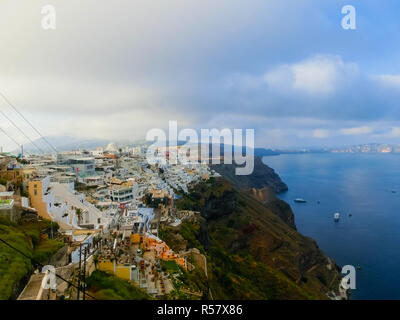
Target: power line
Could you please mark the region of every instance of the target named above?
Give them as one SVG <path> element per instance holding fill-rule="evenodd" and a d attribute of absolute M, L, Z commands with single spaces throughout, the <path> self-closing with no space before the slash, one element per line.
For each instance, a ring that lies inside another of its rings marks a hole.
<path fill-rule="evenodd" d="M 0 238 L 0 242 L 2 242 L 6 245 L 19 253 L 25 257 L 31 260 L 34 264 L 39 266 L 43 268 L 43 264 L 28 256 L 24 253 L 18 249 L 14 247 L 10 244 L 4 240 Z M 77 289 L 80 290 L 76 285 L 69 281 L 65 279 L 61 276 L 54 273 L 56 277 L 60 278 L 63 281 L 67 283 Z M 94 300 L 98 300 L 95 297 L 85 292 L 84 293 L 84 294 L 94 299 Z M 49 271 L 51 272 L 50 269 Z"/>
<path fill-rule="evenodd" d="M 19 146 L 17 147 L 21 147 L 21 145 L 13 138 L 9 135 L 7 133 L 4 129 L 0 127 L 0 130 L 11 140 L 16 144 Z"/>
<path fill-rule="evenodd" d="M 22 148 L 22 144 L 20 144 L 12 137 L 8 134 L 7 133 L 4 129 L 0 127 L 0 131 L 1 131 L 11 140 L 17 145 L 18 145 L 18 147 Z M 26 151 L 24 152 L 27 153 L 29 156 L 30 154 L 30 153 Z"/>
<path fill-rule="evenodd" d="M 58 152 L 56 148 L 41 134 L 25 116 L 19 111 L 17 109 L 1 91 L 0 90 L 0 94 L 2 97 L 7 103 L 10 106 L 28 123 L 31 127 L 31 128 L 35 130 L 38 135 L 57 153 Z"/>
<path fill-rule="evenodd" d="M 16 128 L 31 142 L 40 152 L 44 153 L 43 150 L 36 145 L 22 130 L 1 110 L 0 109 L 0 113 Z"/>

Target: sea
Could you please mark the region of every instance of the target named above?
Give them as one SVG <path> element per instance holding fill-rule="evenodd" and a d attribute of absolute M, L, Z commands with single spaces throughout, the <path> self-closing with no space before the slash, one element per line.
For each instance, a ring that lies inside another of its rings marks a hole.
<path fill-rule="evenodd" d="M 295 222 L 299 232 L 316 240 L 320 248 L 341 267 L 347 265 L 353 265 L 356 269 L 356 289 L 352 290 L 350 298 L 355 300 L 368 299 L 400 299 L 400 154 L 354 154 L 317 153 L 313 154 L 288 154 L 264 157 L 263 162 L 275 170 L 288 186 L 289 190 L 277 196 L 289 203 L 295 215 Z M 341 213 L 338 223 L 333 220 L 335 212 Z M 306 203 L 294 203 L 295 198 L 304 198 Z"/>

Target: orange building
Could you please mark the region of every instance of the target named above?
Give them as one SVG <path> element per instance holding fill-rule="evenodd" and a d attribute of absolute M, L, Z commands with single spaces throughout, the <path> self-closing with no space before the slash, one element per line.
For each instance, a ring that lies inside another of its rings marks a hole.
<path fill-rule="evenodd" d="M 131 234 L 131 242 L 134 244 L 139 244 L 144 250 L 155 251 L 156 257 L 162 260 L 170 261 L 170 260 L 174 261 L 183 268 L 187 269 L 187 263 L 185 258 L 182 258 L 172 250 L 171 250 L 165 242 L 161 241 L 156 238 L 138 234 L 139 233 Z"/>

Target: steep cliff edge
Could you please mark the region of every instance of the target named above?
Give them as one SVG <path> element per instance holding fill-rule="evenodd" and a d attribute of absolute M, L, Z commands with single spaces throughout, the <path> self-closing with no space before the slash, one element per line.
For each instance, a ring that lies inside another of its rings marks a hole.
<path fill-rule="evenodd" d="M 275 190 L 282 190 L 283 183 L 273 170 L 262 164 L 257 166 L 253 176 L 246 177 L 232 176 L 233 166 L 229 169 L 225 164 L 215 169 L 224 177 L 197 184 L 190 193 L 179 200 L 201 212 L 201 217 L 196 221 L 187 221 L 179 228 L 164 230 L 166 243 L 176 243 L 179 250 L 196 247 L 206 254 L 208 263 L 208 284 L 215 299 L 328 299 L 327 293 L 333 291 L 337 293 L 340 279 L 338 267 L 318 247 L 317 243 L 312 239 L 304 236 L 296 231 L 293 213 L 289 205 L 275 196 Z M 267 176 L 273 177 L 273 183 L 268 180 Z M 262 170 L 268 172 L 263 174 Z"/>
<path fill-rule="evenodd" d="M 277 198 L 274 192 L 268 187 L 266 187 L 259 189 L 251 188 L 244 191 L 244 192 L 258 201 L 263 204 L 266 208 L 270 209 L 273 213 L 277 214 L 283 221 L 296 230 L 295 221 L 295 217 L 293 212 L 289 204 L 284 201 Z"/>
<path fill-rule="evenodd" d="M 263 163 L 261 157 L 255 157 L 254 162 L 254 169 L 252 173 L 253 174 L 241 176 L 235 174 L 235 171 L 238 166 L 235 164 L 229 165 L 223 164 L 217 165 L 213 165 L 212 169 L 219 173 L 219 174 L 240 192 L 247 194 L 260 202 L 267 208 L 268 208 L 277 215 L 292 228 L 296 229 L 295 222 L 295 218 L 291 208 L 287 203 L 277 198 L 276 194 L 289 190 L 287 186 L 273 169 Z"/>
<path fill-rule="evenodd" d="M 273 191 L 276 193 L 287 191 L 288 189 L 287 185 L 283 182 L 279 176 L 274 170 L 263 163 L 261 157 L 254 157 L 254 169 L 252 175 L 245 175 L 239 176 L 235 174 L 235 170 L 238 166 L 235 164 L 226 164 L 212 165 L 211 168 L 217 172 L 228 181 L 235 187 L 240 190 L 244 190 L 249 188 L 253 188 L 260 189 L 265 187 L 269 187 Z"/>

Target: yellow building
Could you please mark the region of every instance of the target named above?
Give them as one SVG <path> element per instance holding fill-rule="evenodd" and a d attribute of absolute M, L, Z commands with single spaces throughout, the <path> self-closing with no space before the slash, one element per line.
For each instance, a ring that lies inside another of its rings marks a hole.
<path fill-rule="evenodd" d="M 31 207 L 35 208 L 38 212 L 38 215 L 42 217 L 47 219 L 52 220 L 51 216 L 49 214 L 50 209 L 53 204 L 54 195 L 50 188 L 50 176 L 45 178 L 36 178 L 30 181 L 28 187 L 29 196 Z"/>
<path fill-rule="evenodd" d="M 21 168 L 16 168 L 12 169 L 0 170 L 0 179 L 4 179 L 8 181 L 12 181 L 15 186 L 21 186 L 23 181 L 23 169 Z"/>
<path fill-rule="evenodd" d="M 24 192 L 28 192 L 29 181 L 34 178 L 37 174 L 37 172 L 36 168 L 23 168 L 22 173 L 23 179 L 22 184 Z"/>
<path fill-rule="evenodd" d="M 117 277 L 131 281 L 131 265 L 127 266 L 122 264 L 117 264 L 114 259 L 114 261 L 106 260 L 101 259 L 98 263 L 98 270 L 106 272 L 112 274 L 116 275 Z"/>
<path fill-rule="evenodd" d="M 139 235 L 141 234 L 135 233 L 131 235 L 131 243 L 134 244 L 140 244 L 142 241 L 142 237 Z"/>
<path fill-rule="evenodd" d="M 109 260 L 100 260 L 98 263 L 98 270 L 106 272 L 113 274 L 115 273 L 115 271 L 116 267 L 115 262 L 113 262 Z"/>

